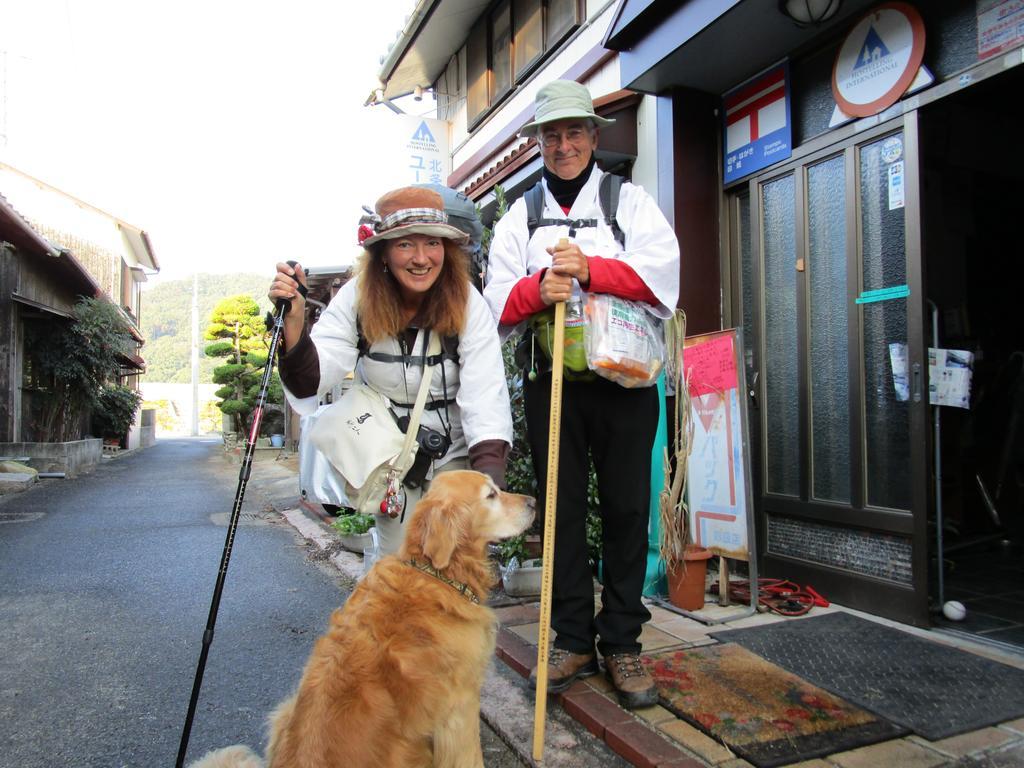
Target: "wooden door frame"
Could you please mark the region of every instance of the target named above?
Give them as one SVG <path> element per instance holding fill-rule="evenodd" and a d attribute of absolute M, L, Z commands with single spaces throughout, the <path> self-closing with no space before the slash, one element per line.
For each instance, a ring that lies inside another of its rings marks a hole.
<path fill-rule="evenodd" d="M 808 241 L 806 206 L 806 172 L 810 166 L 837 155 L 844 157 L 847 233 L 847 297 L 850 308 L 861 291 L 862 258 L 860 237 L 858 148 L 896 131 L 903 132 L 905 173 L 905 251 L 907 279 L 907 339 L 912 391 L 909 412 L 911 507 L 909 512 L 866 506 L 864 414 L 862 410 L 864 378 L 863 321 L 860 312 L 848 324 L 848 357 L 851 371 L 858 372 L 850 380 L 850 448 L 859 459 L 851 470 L 851 503 L 841 505 L 812 500 L 810 485 L 810 400 L 807 349 L 809 334 L 808 289 L 805 271 L 797 276 L 798 360 L 798 395 L 800 399 L 800 433 L 799 499 L 771 496 L 764 492 L 766 412 L 762 405 L 757 411 L 760 440 L 752 457 L 758 556 L 764 573 L 807 583 L 838 602 L 922 626 L 928 626 L 929 543 L 928 537 L 930 433 L 928 427 L 925 276 L 921 244 L 920 162 L 917 111 L 913 109 L 858 132 L 841 132 L 832 143 L 815 142 L 779 165 L 744 182 L 750 203 L 750 240 L 753 281 L 753 323 L 755 339 L 745 340 L 753 349 L 755 371 L 763 372 L 765 364 L 761 186 L 790 174 L 794 175 L 795 258 L 805 258 Z M 909 585 L 767 551 L 768 513 L 878 534 L 898 536 L 909 540 L 912 573 Z M 723 273 L 730 276 L 726 305 L 727 325 L 743 326 L 742 271 L 738 238 L 736 185 L 723 193 L 723 226 L 726 232 Z M 747 382 L 758 402 L 765 403 L 765 377 L 761 374 L 757 383 Z"/>

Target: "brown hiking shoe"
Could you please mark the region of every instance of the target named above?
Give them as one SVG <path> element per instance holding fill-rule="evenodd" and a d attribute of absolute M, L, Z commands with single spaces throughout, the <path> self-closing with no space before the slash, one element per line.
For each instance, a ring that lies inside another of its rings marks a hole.
<path fill-rule="evenodd" d="M 599 668 L 596 656 L 593 652 L 586 654 L 577 654 L 561 649 L 553 647 L 549 653 L 547 690 L 548 694 L 562 692 L 570 686 L 576 679 L 592 676 L 598 673 Z M 536 689 L 537 679 L 537 668 L 531 671 L 529 678 L 531 688 Z"/>
<path fill-rule="evenodd" d="M 607 677 L 619 693 L 620 704 L 627 709 L 650 706 L 658 702 L 658 693 L 654 681 L 641 662 L 638 654 L 620 653 L 604 657 Z"/>

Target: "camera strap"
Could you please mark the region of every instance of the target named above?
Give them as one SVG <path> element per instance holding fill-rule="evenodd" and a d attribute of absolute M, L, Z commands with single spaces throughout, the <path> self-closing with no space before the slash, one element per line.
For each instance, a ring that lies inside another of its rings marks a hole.
<path fill-rule="evenodd" d="M 408 456 L 419 429 L 419 424 L 429 392 L 433 366 L 429 366 L 425 364 L 422 370 L 422 378 L 413 409 L 409 415 L 409 424 L 406 431 L 403 447 L 400 456 L 404 457 Z M 426 363 L 427 349 L 428 343 L 439 348 L 439 344 L 436 338 L 432 338 L 429 329 L 424 331 L 426 335 L 424 339 L 424 363 Z M 408 466 L 396 467 L 403 475 L 407 472 L 412 463 Z"/>

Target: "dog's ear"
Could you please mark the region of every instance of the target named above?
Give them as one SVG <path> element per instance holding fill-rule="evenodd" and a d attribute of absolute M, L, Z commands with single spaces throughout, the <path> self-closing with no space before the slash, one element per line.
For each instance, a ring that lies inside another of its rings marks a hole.
<path fill-rule="evenodd" d="M 422 546 L 424 555 L 430 560 L 434 568 L 441 570 L 448 567 L 458 542 L 459 532 L 460 505 L 451 503 L 432 502 L 423 529 L 423 539 Z"/>

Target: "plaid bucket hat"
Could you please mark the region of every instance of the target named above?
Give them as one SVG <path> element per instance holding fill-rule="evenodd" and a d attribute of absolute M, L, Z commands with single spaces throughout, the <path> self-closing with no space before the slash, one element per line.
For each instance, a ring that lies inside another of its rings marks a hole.
<path fill-rule="evenodd" d="M 364 218 L 359 230 L 359 244 L 365 247 L 382 240 L 399 238 L 411 234 L 425 234 L 447 239 L 462 245 L 469 239 L 467 234 L 449 223 L 441 195 L 432 189 L 408 186 L 385 193 L 375 204 L 375 215 Z"/>

